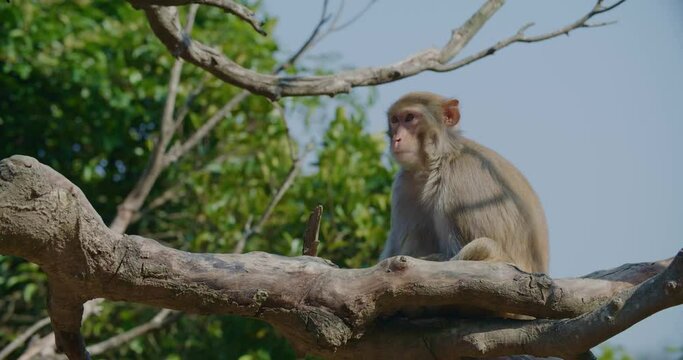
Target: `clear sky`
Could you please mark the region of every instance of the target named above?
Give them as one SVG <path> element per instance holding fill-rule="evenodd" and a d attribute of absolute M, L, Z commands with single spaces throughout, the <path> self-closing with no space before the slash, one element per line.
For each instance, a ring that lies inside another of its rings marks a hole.
<path fill-rule="evenodd" d="M 601 28 L 577 30 L 570 35 L 535 44 L 515 44 L 486 59 L 451 73 L 428 73 L 376 88 L 380 97 L 376 106 L 370 109 L 369 131 L 384 131 L 384 110 L 402 94 L 416 90 L 427 90 L 460 99 L 462 110 L 462 127 L 466 135 L 494 149 L 518 166 L 534 186 L 544 205 L 550 228 L 551 258 L 550 274 L 554 277 L 577 276 L 631 262 L 649 261 L 672 257 L 683 245 L 683 191 L 679 185 L 683 180 L 683 0 L 630 0 L 595 21 L 618 20 L 617 24 Z M 452 29 L 460 25 L 483 1 L 431 1 L 379 0 L 364 17 L 347 29 L 331 35 L 315 48 L 311 55 L 335 53 L 341 57 L 333 64 L 357 67 L 390 64 L 422 49 L 445 44 Z M 572 22 L 592 7 L 594 1 L 566 1 L 529 0 L 508 2 L 485 26 L 463 52 L 466 56 L 515 33 L 519 27 L 531 20 L 537 24 L 526 32 L 531 35 L 548 31 Z M 683 346 L 683 306 L 656 314 L 609 341 L 636 355 L 659 358 L 665 346 Z M 265 9 L 280 20 L 274 35 L 287 50 L 296 49 L 307 36 L 320 15 L 322 1 L 265 1 Z M 365 0 L 346 1 L 345 14 L 350 16 L 365 5 Z"/>

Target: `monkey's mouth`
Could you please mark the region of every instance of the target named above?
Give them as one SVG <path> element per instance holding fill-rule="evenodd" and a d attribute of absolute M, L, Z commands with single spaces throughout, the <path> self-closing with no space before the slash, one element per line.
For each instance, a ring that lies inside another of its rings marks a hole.
<path fill-rule="evenodd" d="M 419 158 L 415 152 L 406 150 L 399 151 L 393 152 L 393 156 L 396 161 L 403 166 L 412 167 L 419 162 Z"/>
<path fill-rule="evenodd" d="M 392 147 L 391 152 L 395 155 L 399 155 L 412 154 L 415 152 L 408 149 L 393 149 Z"/>
<path fill-rule="evenodd" d="M 410 151 L 404 150 L 400 151 L 393 151 L 392 153 L 394 157 L 398 159 L 401 158 L 405 158 L 414 155 L 414 153 Z"/>

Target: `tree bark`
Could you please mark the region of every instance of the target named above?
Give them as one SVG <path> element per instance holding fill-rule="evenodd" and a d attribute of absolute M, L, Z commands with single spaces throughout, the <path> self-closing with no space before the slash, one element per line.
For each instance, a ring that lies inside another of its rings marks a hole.
<path fill-rule="evenodd" d="M 576 358 L 592 347 L 657 311 L 683 303 L 683 250 L 673 259 L 656 262 L 625 265 L 616 269 L 592 273 L 585 277 L 554 280 L 543 274 L 526 273 L 509 264 L 459 261 L 433 262 L 402 256 L 391 258 L 365 269 L 341 269 L 324 259 L 307 256 L 293 258 L 257 252 L 242 255 L 189 253 L 166 247 L 151 239 L 138 236 L 117 234 L 106 226 L 79 189 L 60 174 L 30 157 L 14 156 L 0 161 L 0 254 L 20 256 L 39 265 L 48 275 L 50 291 L 49 310 L 58 345 L 71 359 L 86 359 L 80 323 L 83 302 L 96 297 L 140 303 L 199 314 L 230 314 L 261 319 L 271 324 L 290 340 L 298 351 L 332 358 L 373 357 L 475 357 L 523 354 Z M 471 318 L 473 314 L 493 312 L 529 315 L 538 319 L 529 321 L 485 318 Z"/>

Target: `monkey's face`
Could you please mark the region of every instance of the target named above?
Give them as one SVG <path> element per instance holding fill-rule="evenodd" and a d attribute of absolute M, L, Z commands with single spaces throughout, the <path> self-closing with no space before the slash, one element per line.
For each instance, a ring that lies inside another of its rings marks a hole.
<path fill-rule="evenodd" d="M 389 114 L 389 123 L 390 149 L 393 156 L 403 168 L 409 169 L 418 167 L 422 162 L 420 154 L 420 132 L 426 119 L 424 119 L 420 112 L 413 109 L 407 108 Z"/>

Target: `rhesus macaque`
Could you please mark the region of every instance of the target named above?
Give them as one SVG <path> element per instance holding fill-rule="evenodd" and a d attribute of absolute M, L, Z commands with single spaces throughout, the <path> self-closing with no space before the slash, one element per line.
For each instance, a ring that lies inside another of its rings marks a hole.
<path fill-rule="evenodd" d="M 548 246 L 546 221 L 539 199 L 522 174 L 510 163 L 495 152 L 463 136 L 459 129 L 460 112 L 458 100 L 445 98 L 429 92 L 414 92 L 403 96 L 388 109 L 388 119 L 391 153 L 401 166 L 393 184 L 391 226 L 390 234 L 381 258 L 399 255 L 443 259 L 496 261 L 512 263 L 527 272 L 548 272 Z"/>

